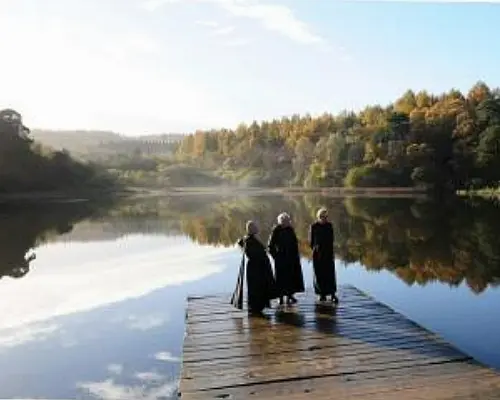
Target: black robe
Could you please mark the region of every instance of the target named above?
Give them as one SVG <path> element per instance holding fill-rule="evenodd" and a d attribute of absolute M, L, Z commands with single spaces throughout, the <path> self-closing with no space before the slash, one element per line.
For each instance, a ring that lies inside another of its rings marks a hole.
<path fill-rule="evenodd" d="M 269 252 L 274 259 L 275 267 L 276 282 L 279 296 L 289 296 L 299 292 L 304 292 L 304 283 L 297 237 L 293 228 L 277 225 L 273 228 L 268 245 Z"/>
<path fill-rule="evenodd" d="M 336 294 L 337 289 L 334 254 L 334 233 L 332 224 L 329 222 L 324 223 L 316 222 L 310 226 L 309 236 L 310 246 L 313 252 L 314 286 L 316 294 L 323 296 Z"/>
<path fill-rule="evenodd" d="M 261 312 L 264 308 L 270 307 L 270 300 L 277 298 L 276 286 L 271 264 L 264 245 L 253 235 L 247 235 L 238 241 L 238 245 L 243 249 L 244 253 L 240 267 L 237 284 L 231 300 L 231 304 L 239 309 L 243 309 L 243 282 L 246 268 L 247 296 L 247 300 L 249 311 Z"/>

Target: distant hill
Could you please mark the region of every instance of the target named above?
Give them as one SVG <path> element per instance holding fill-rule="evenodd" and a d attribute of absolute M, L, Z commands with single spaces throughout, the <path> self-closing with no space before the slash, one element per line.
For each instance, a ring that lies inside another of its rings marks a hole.
<path fill-rule="evenodd" d="M 86 159 L 96 160 L 118 154 L 132 154 L 138 152 L 144 153 L 150 155 L 159 155 L 170 154 L 175 150 L 177 145 L 185 136 L 181 134 L 167 134 L 136 136 L 127 136 L 109 131 L 88 131 L 84 130 L 66 131 L 56 131 L 36 129 L 30 133 L 34 140 L 44 145 L 57 150 L 65 149 L 75 156 Z"/>
<path fill-rule="evenodd" d="M 100 146 L 101 144 L 121 141 L 126 138 L 122 135 L 108 131 L 87 131 L 83 130 L 67 131 L 56 131 L 35 129 L 31 131 L 31 137 L 36 141 L 44 145 L 60 151 L 64 149 L 76 155 L 85 154 L 90 151 L 94 151 L 96 147 Z"/>

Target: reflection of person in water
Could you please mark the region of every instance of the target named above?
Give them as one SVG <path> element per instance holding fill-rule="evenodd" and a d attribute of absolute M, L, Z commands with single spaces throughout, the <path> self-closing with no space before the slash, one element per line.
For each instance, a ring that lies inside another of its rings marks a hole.
<path fill-rule="evenodd" d="M 305 291 L 297 237 L 291 223 L 291 217 L 286 213 L 281 213 L 278 217 L 278 223 L 273 229 L 269 239 L 268 247 L 269 251 L 275 262 L 275 268 L 276 280 L 280 298 L 280 304 L 283 304 L 283 298 L 287 295 L 287 303 L 292 304 L 297 302 L 293 294 Z"/>
<path fill-rule="evenodd" d="M 247 295 L 248 307 L 250 312 L 260 313 L 264 308 L 272 306 L 269 301 L 277 297 L 276 288 L 271 263 L 264 246 L 256 236 L 258 233 L 258 227 L 256 223 L 252 221 L 248 221 L 246 225 L 247 235 L 242 238 L 238 241 L 238 245 L 242 248 L 246 259 L 246 267 L 243 258 L 236 288 L 234 292 L 231 302 L 237 308 L 242 308 L 243 288 L 243 276 L 246 269 Z"/>
<path fill-rule="evenodd" d="M 334 253 L 334 232 L 332 224 L 328 220 L 327 209 L 321 208 L 317 213 L 318 220 L 310 226 L 309 238 L 310 246 L 313 252 L 314 285 L 315 293 L 320 296 L 320 301 L 325 301 L 328 294 L 333 302 L 338 303 L 338 299 L 336 295 L 337 288 L 336 277 Z"/>

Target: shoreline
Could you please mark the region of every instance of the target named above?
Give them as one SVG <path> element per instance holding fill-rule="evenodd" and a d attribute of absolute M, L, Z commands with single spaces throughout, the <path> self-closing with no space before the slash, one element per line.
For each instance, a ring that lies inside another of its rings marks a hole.
<path fill-rule="evenodd" d="M 8 193 L 0 194 L 0 205 L 15 202 L 33 202 L 38 201 L 62 203 L 84 202 L 106 198 L 134 198 L 164 196 L 197 195 L 215 195 L 219 196 L 240 194 L 257 195 L 275 194 L 290 195 L 320 194 L 343 197 L 356 196 L 384 197 L 388 196 L 395 197 L 419 197 L 428 195 L 424 189 L 401 187 L 395 188 L 391 187 L 379 188 L 345 188 L 341 187 L 327 188 L 304 188 L 282 187 L 271 188 L 261 187 L 249 187 L 245 188 L 234 186 L 213 186 L 211 187 L 187 187 L 151 188 L 128 187 L 114 191 L 84 190 L 72 192 L 66 191 L 43 191 Z"/>
<path fill-rule="evenodd" d="M 7 204 L 11 204 L 15 202 L 30 203 L 41 201 L 48 203 L 76 203 L 87 202 L 97 200 L 103 200 L 113 198 L 120 198 L 129 196 L 132 193 L 126 189 L 113 191 L 85 190 L 71 192 L 69 191 L 40 191 L 26 192 L 4 193 L 0 193 L 0 205 Z"/>

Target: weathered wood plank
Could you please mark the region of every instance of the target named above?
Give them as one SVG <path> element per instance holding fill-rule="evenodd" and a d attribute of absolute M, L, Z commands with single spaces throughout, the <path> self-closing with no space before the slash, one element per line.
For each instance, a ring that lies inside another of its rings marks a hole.
<path fill-rule="evenodd" d="M 273 363 L 278 362 L 289 362 L 295 358 L 305 359 L 305 353 L 309 357 L 315 357 L 318 359 L 326 357 L 344 357 L 348 355 L 363 354 L 383 352 L 389 353 L 398 350 L 404 350 L 408 352 L 412 352 L 427 351 L 432 348 L 436 353 L 444 353 L 442 345 L 435 344 L 430 347 L 428 341 L 419 339 L 411 340 L 405 338 L 396 340 L 374 343 L 365 343 L 359 342 L 349 343 L 347 342 L 332 346 L 326 340 L 315 346 L 308 346 L 307 348 L 294 346 L 288 346 L 288 348 L 278 347 L 273 347 L 265 349 L 248 347 L 250 348 L 229 349 L 224 352 L 218 350 L 216 356 L 211 355 L 208 351 L 184 355 L 183 360 L 187 367 L 192 363 L 197 369 L 221 366 L 245 366 L 248 362 L 247 357 L 260 358 L 265 361 L 272 356 Z M 450 353 L 455 353 L 449 348 Z"/>
<path fill-rule="evenodd" d="M 188 333 L 187 338 L 185 340 L 186 346 L 191 346 L 198 343 L 222 343 L 229 341 L 234 343 L 251 340 L 258 341 L 262 338 L 266 340 L 276 339 L 281 340 L 286 337 L 297 338 L 302 336 L 308 332 L 314 332 L 318 334 L 347 336 L 352 337 L 361 338 L 366 335 L 375 333 L 381 335 L 399 332 L 421 333 L 418 328 L 403 321 L 398 321 L 393 324 L 389 320 L 387 323 L 381 322 L 373 322 L 358 321 L 354 320 L 349 322 L 340 321 L 333 324 L 317 324 L 305 325 L 298 327 L 289 324 L 269 325 L 263 324 L 259 326 L 248 327 L 242 326 L 237 326 L 241 322 L 235 322 L 236 328 L 218 331 L 214 331 L 194 333 Z"/>
<path fill-rule="evenodd" d="M 375 379 L 367 385 L 361 385 L 356 381 L 356 386 L 347 384 L 336 377 L 320 378 L 328 381 L 327 385 L 322 384 L 317 380 L 305 381 L 309 384 L 305 387 L 291 382 L 236 388 L 229 388 L 217 390 L 192 393 L 186 393 L 182 398 L 193 400 L 225 398 L 235 400 L 252 399 L 271 399 L 290 400 L 313 399 L 327 400 L 336 399 L 366 399 L 381 400 L 420 399 L 424 400 L 435 399 L 458 399 L 497 400 L 499 389 L 497 377 L 487 377 L 477 372 L 460 372 L 455 375 L 444 374 L 437 370 L 435 375 L 424 378 L 415 378 L 414 375 L 406 376 L 396 376 L 380 381 Z M 407 372 L 412 374 L 412 370 Z"/>
<path fill-rule="evenodd" d="M 314 294 L 309 291 L 299 298 L 299 304 L 291 307 L 273 305 L 277 308 L 268 312 L 265 318 L 253 317 L 230 306 L 228 295 L 189 298 L 186 316 L 186 330 L 180 391 L 183 399 L 236 399 L 259 398 L 296 400 L 305 398 L 324 399 L 411 399 L 424 398 L 443 399 L 476 398 L 500 398 L 500 378 L 497 373 L 479 364 L 435 335 L 353 287 L 342 287 L 339 292 L 340 304 L 316 303 Z"/>
<path fill-rule="evenodd" d="M 235 345 L 230 344 L 223 347 L 206 346 L 200 347 L 192 347 L 185 350 L 183 356 L 184 363 L 195 362 L 203 360 L 222 360 L 228 358 L 247 357 L 255 355 L 264 355 L 269 356 L 275 354 L 280 354 L 292 352 L 308 351 L 330 348 L 352 347 L 360 344 L 368 346 L 372 348 L 398 348 L 408 345 L 427 345 L 433 336 L 425 335 L 418 335 L 408 336 L 402 335 L 392 336 L 378 336 L 360 339 L 347 339 L 343 337 L 310 337 L 300 341 L 292 342 L 288 341 L 276 342 L 271 346 L 260 345 L 257 347 L 251 343 L 246 343 Z M 446 343 L 437 341 L 433 343 L 442 343 L 442 347 L 446 347 Z"/>
<path fill-rule="evenodd" d="M 480 383 L 487 380 L 494 385 L 498 382 L 496 375 L 473 367 L 467 368 L 466 364 L 437 364 L 433 365 L 403 367 L 395 370 L 387 370 L 372 372 L 361 372 L 347 376 L 334 376 L 282 382 L 273 382 L 268 384 L 219 389 L 190 393 L 185 393 L 182 397 L 190 400 L 221 398 L 242 399 L 252 398 L 259 399 L 291 399 L 312 398 L 316 399 L 359 398 L 366 396 L 389 395 L 394 392 L 398 393 L 399 398 L 411 398 L 402 395 L 401 391 L 406 389 L 431 387 L 442 384 L 455 387 L 458 383 L 460 389 L 459 394 L 469 392 Z M 439 398 L 428 394 L 427 399 Z M 453 394 L 448 391 L 448 395 Z"/>
<path fill-rule="evenodd" d="M 399 326 L 412 327 L 408 321 L 403 321 L 396 315 L 379 315 L 375 316 L 365 315 L 364 316 L 336 318 L 315 318 L 312 316 L 302 318 L 292 316 L 288 317 L 276 317 L 282 320 L 275 324 L 264 320 L 257 322 L 247 320 L 249 319 L 215 321 L 213 323 L 205 322 L 197 324 L 187 324 L 186 328 L 186 332 L 193 335 L 200 334 L 207 335 L 212 332 L 221 332 L 232 333 L 236 331 L 250 330 L 259 328 L 274 329 L 288 328 L 289 329 L 300 329 L 318 325 L 322 323 L 325 327 L 329 326 L 333 328 L 350 325 L 351 326 L 360 326 L 361 324 L 370 325 Z"/>
<path fill-rule="evenodd" d="M 211 368 L 206 372 L 191 371 L 187 368 L 183 369 L 182 379 L 184 383 L 183 390 L 188 392 L 193 391 L 245 385 L 291 379 L 302 379 L 314 377 L 343 375 L 361 371 L 376 371 L 381 369 L 396 368 L 412 365 L 429 365 L 457 361 L 466 361 L 466 357 L 458 355 L 437 356 L 433 354 L 408 354 L 402 352 L 398 354 L 389 354 L 385 353 L 364 355 L 347 356 L 341 359 L 322 358 L 317 360 L 306 358 L 279 364 L 274 363 L 262 365 L 262 361 L 258 360 L 249 363 L 248 367 L 231 370 L 224 368 Z"/>

